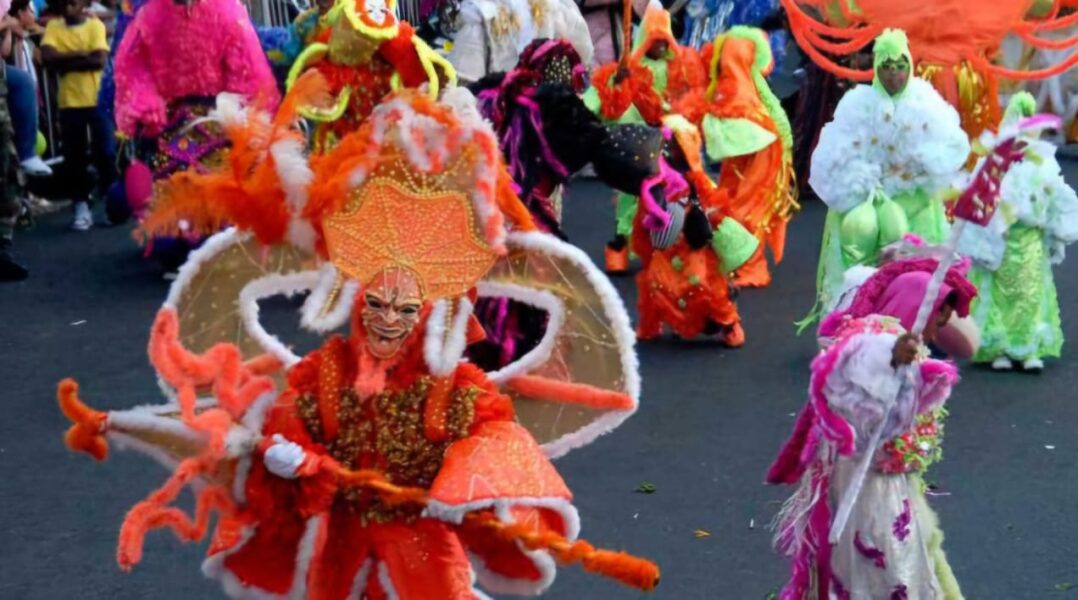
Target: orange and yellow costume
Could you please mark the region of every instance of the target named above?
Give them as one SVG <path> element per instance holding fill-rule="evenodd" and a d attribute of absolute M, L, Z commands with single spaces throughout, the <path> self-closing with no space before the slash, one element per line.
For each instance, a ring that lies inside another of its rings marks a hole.
<path fill-rule="evenodd" d="M 436 98 L 441 86 L 456 83 L 456 73 L 452 66 L 418 37 L 410 24 L 398 20 L 394 13 L 397 0 L 338 0 L 322 19 L 325 25 L 294 61 L 286 84 L 291 87 L 299 75 L 309 70 L 319 71 L 329 83 L 329 90 L 337 100 L 327 108 L 303 107 L 302 115 L 320 124 L 316 131 L 316 143 L 319 148 L 329 148 L 346 134 L 355 130 L 387 94 L 402 87 L 416 88 L 427 83 L 431 98 Z"/>
<path fill-rule="evenodd" d="M 60 407 L 74 423 L 66 438 L 69 447 L 103 459 L 110 443 L 134 446 L 176 468 L 168 481 L 130 511 L 121 530 L 117 559 L 124 569 L 139 563 L 146 533 L 167 526 L 187 541 L 206 536 L 211 510 L 220 515 L 203 569 L 232 597 L 302 597 L 313 599 L 471 600 L 485 597 L 475 585 L 497 593 L 536 595 L 553 583 L 556 562 L 573 563 L 644 589 L 655 587 L 659 573 L 653 564 L 577 540 L 579 521 L 570 491 L 550 461 L 616 427 L 636 409 L 639 385 L 624 308 L 609 298 L 613 291 L 579 251 L 528 229 L 527 212 L 513 193 L 495 140 L 466 89 L 448 91 L 440 103 L 414 90 L 390 95 L 362 126 L 326 154 L 307 159 L 295 121 L 296 107 L 328 98 L 320 75 L 300 77 L 276 118 L 223 101 L 213 114 L 231 138 L 230 169 L 210 174 L 185 174 L 169 180 L 149 225 L 163 229 L 180 218 L 200 228 L 224 220 L 237 225 L 209 239 L 186 263 L 153 325 L 150 359 L 174 403 L 101 414 L 81 403 L 72 380 L 60 384 Z M 465 347 L 482 335 L 470 315 L 476 296 L 500 291 L 499 285 L 550 310 L 553 326 L 538 347 L 517 363 L 491 374 L 461 360 Z M 309 330 L 328 333 L 350 323 L 350 335 L 333 337 L 302 359 L 259 322 L 259 299 L 309 290 L 300 321 Z M 193 484 L 197 501 L 193 519 L 172 504 L 185 484 Z M 522 282 L 521 261 L 565 280 Z M 590 333 L 615 342 L 600 352 L 576 342 Z"/>
<path fill-rule="evenodd" d="M 655 127 L 661 126 L 663 117 L 670 113 L 675 102 L 687 94 L 706 86 L 706 71 L 698 53 L 693 48 L 680 46 L 673 35 L 670 15 L 657 0 L 651 0 L 648 4 L 633 42 L 632 50 L 621 61 L 601 66 L 592 73 L 591 86 L 584 96 L 585 105 L 607 122 L 645 124 Z M 610 272 L 623 272 L 628 269 L 629 255 L 628 239 L 631 235 L 638 202 L 634 195 L 619 192 L 616 197 L 616 216 L 615 240 L 606 246 L 607 267 Z"/>
<path fill-rule="evenodd" d="M 798 208 L 796 183 L 792 163 L 793 144 L 790 124 L 786 114 L 764 79 L 773 67 L 772 54 L 765 35 L 761 30 L 738 25 L 703 48 L 702 55 L 709 68 L 710 83 L 705 91 L 688 96 L 678 103 L 677 109 L 701 129 L 709 158 L 723 163 L 717 187 L 727 196 L 729 214 L 755 234 L 762 244 L 754 257 L 737 271 L 734 282 L 739 286 L 762 287 L 769 285 L 771 278 L 763 248 L 768 246 L 776 263 L 783 259 L 787 223 Z"/>

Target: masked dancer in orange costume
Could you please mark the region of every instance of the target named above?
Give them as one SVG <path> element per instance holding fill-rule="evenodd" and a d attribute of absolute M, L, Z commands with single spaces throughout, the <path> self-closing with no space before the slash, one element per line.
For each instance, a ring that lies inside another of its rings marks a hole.
<path fill-rule="evenodd" d="M 61 383 L 60 406 L 75 423 L 65 438 L 69 446 L 104 459 L 109 443 L 126 443 L 177 466 L 168 482 L 129 512 L 120 535 L 118 562 L 127 569 L 139 561 L 146 532 L 169 525 L 184 540 L 203 538 L 211 509 L 221 514 L 203 570 L 235 598 L 272 597 L 471 600 L 485 597 L 474 582 L 495 593 L 536 595 L 548 587 L 555 576 L 554 560 L 583 562 L 586 568 L 647 589 L 657 584 L 658 571 L 650 563 L 574 541 L 580 525 L 570 492 L 549 461 L 615 427 L 635 410 L 639 386 L 624 307 L 581 252 L 527 229 L 527 213 L 513 194 L 494 137 L 465 89 L 452 90 L 441 105 L 414 91 L 388 97 L 359 131 L 342 139 L 334 151 L 308 162 L 293 117 L 299 101 L 329 100 L 316 75 L 300 79 L 276 118 L 230 104 L 211 115 L 222 122 L 232 141 L 231 168 L 211 175 L 186 174 L 170 180 L 151 223 L 160 227 L 184 213 L 203 226 L 223 217 L 237 226 L 211 238 L 184 266 L 152 328 L 150 359 L 177 400 L 165 405 L 99 414 L 79 402 L 74 381 Z M 519 278 L 513 281 L 505 263 L 523 260 L 579 272 L 573 297 L 535 290 L 561 326 L 527 362 L 490 376 L 459 358 L 475 331 L 470 312 L 477 284 L 509 286 L 523 298 L 530 294 Z M 259 299 L 311 289 L 301 313 L 305 328 L 326 333 L 351 322 L 350 335 L 336 336 L 302 359 L 259 323 Z M 579 349 L 559 336 L 580 340 L 582 318 L 616 343 L 605 361 L 592 350 L 586 369 L 573 369 Z M 543 425 L 515 414 L 517 407 L 540 401 L 569 403 Z M 198 484 L 195 519 L 170 505 L 185 483 Z M 523 424 L 546 429 L 542 446 Z M 561 420 L 584 404 L 590 417 Z M 588 310 L 570 311 L 572 301 L 587 303 Z M 598 368 L 614 384 L 600 387 Z M 550 362 L 564 367 L 551 376 Z"/>

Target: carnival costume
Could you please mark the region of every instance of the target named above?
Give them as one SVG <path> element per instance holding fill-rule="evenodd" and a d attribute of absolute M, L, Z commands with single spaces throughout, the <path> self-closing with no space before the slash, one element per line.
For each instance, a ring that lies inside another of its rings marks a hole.
<path fill-rule="evenodd" d="M 655 127 L 661 126 L 663 116 L 670 113 L 675 101 L 691 91 L 706 86 L 706 72 L 698 53 L 691 48 L 679 46 L 672 33 L 670 15 L 657 0 L 651 0 L 648 4 L 633 42 L 631 53 L 618 62 L 603 65 L 592 73 L 592 85 L 583 97 L 587 106 L 607 122 L 645 124 Z M 631 235 L 637 208 L 637 198 L 631 194 L 621 193 L 616 196 L 616 217 L 615 238 L 606 247 L 608 272 L 623 272 L 627 270 L 629 254 L 628 240 Z M 655 59 L 648 55 L 660 44 L 666 44 L 665 53 Z"/>
<path fill-rule="evenodd" d="M 580 524 L 568 489 L 549 461 L 620 425 L 636 408 L 639 384 L 627 315 L 611 285 L 580 251 L 528 229 L 527 215 L 512 192 L 492 134 L 466 89 L 449 90 L 440 105 L 416 90 L 388 96 L 359 130 L 343 138 L 332 152 L 306 160 L 296 108 L 332 103 L 325 81 L 315 72 L 299 78 L 275 118 L 225 97 L 212 115 L 231 137 L 230 168 L 207 175 L 181 174 L 168 182 L 160 205 L 146 222 L 162 227 L 198 207 L 203 228 L 226 219 L 236 227 L 213 236 L 184 266 L 151 332 L 150 357 L 172 402 L 105 414 L 83 406 L 70 379 L 60 385 L 61 408 L 75 423 L 66 437 L 69 446 L 103 459 L 109 444 L 139 448 L 176 470 L 166 484 L 130 511 L 121 530 L 118 560 L 127 569 L 139 561 L 146 532 L 168 525 L 185 540 L 204 538 L 211 509 L 221 514 L 202 570 L 234 597 L 457 599 L 483 598 L 473 581 L 496 593 L 535 595 L 551 585 L 555 557 L 648 589 L 658 583 L 655 566 L 627 555 L 597 550 L 575 538 Z M 539 348 L 508 368 L 489 374 L 459 359 L 476 332 L 470 313 L 475 294 L 516 297 L 549 310 L 552 325 Z M 303 327 L 324 334 L 351 323 L 349 336 L 334 335 L 317 350 L 301 358 L 259 322 L 259 299 L 311 290 L 301 312 Z M 187 482 L 197 491 L 195 519 L 170 505 Z"/>
<path fill-rule="evenodd" d="M 717 38 L 702 51 L 703 59 L 708 68 L 709 85 L 683 98 L 675 107 L 701 128 L 708 158 L 722 164 L 718 186 L 728 197 L 730 215 L 747 227 L 761 240 L 761 246 L 756 255 L 738 271 L 734 281 L 738 286 L 761 287 L 769 285 L 771 280 L 763 247 L 768 246 L 776 264 L 783 259 L 787 223 L 798 208 L 796 181 L 793 169 L 793 143 L 790 122 L 778 99 L 771 91 L 765 79 L 775 66 L 766 34 L 760 29 L 738 26 Z"/>
<path fill-rule="evenodd" d="M 564 39 L 571 43 L 585 66 L 591 64 L 594 51 L 586 22 L 574 0 L 464 0 L 460 12 L 460 28 L 453 35 L 452 46 L 448 56 L 463 81 L 475 82 L 492 73 L 510 71 L 517 63 L 519 54 L 536 39 Z"/>
<path fill-rule="evenodd" d="M 790 29 L 802 50 L 817 64 L 840 77 L 867 82 L 875 76 L 872 71 L 847 68 L 837 63 L 833 57 L 855 54 L 868 47 L 876 37 L 888 29 L 900 29 L 908 33 L 911 41 L 914 73 L 928 80 L 960 114 L 962 126 L 971 139 L 994 129 L 1000 120 L 999 80 L 1031 81 L 1047 79 L 1066 72 L 1078 63 L 1078 37 L 1052 37 L 1050 33 L 1078 24 L 1078 13 L 1062 14 L 1062 8 L 1075 6 L 1074 0 L 1045 1 L 1021 0 L 985 4 L 979 0 L 936 0 L 932 2 L 903 3 L 890 0 L 781 0 L 790 24 Z M 1031 46 L 1040 49 L 1068 51 L 1054 63 L 1030 69 L 1013 69 L 997 63 L 997 52 L 1004 39 L 1012 34 Z"/>
<path fill-rule="evenodd" d="M 125 168 L 126 200 L 136 218 L 142 218 L 150 201 L 152 185 L 148 180 L 159 181 L 179 171 L 214 167 L 228 143 L 215 125 L 198 121 L 212 109 L 216 95 L 228 92 L 272 106 L 280 99 L 275 80 L 245 8 L 236 0 L 198 0 L 188 5 L 166 0 L 150 0 L 139 6 L 125 32 L 115 58 L 115 113 L 118 131 L 128 139 L 124 154 L 135 161 Z M 176 269 L 200 238 L 187 232 L 178 232 L 177 236 L 152 240 L 150 248 L 167 272 Z"/>
<path fill-rule="evenodd" d="M 320 151 L 331 149 L 343 136 L 357 128 L 388 93 L 401 87 L 415 88 L 425 84 L 429 95 L 435 99 L 444 85 L 456 85 L 456 73 L 452 66 L 418 37 L 410 23 L 399 21 L 394 13 L 397 0 L 338 0 L 322 19 L 322 30 L 316 40 L 306 47 L 293 64 L 287 84 L 290 88 L 300 75 L 309 70 L 319 71 L 329 83 L 335 102 L 329 107 L 300 106 L 300 114 L 315 123 L 315 147 Z"/>
<path fill-rule="evenodd" d="M 824 127 L 812 159 L 810 186 L 829 208 L 822 244 L 818 276 L 818 300 L 824 305 L 831 302 L 847 268 L 860 264 L 875 265 L 881 248 L 912 231 L 930 244 L 940 244 L 950 231 L 941 195 L 950 187 L 968 159 L 970 146 L 957 114 L 927 82 L 911 77 L 903 90 L 891 97 L 877 77 L 871 86 L 860 85 L 846 93 L 836 109 L 833 121 Z M 891 30 L 881 35 L 874 49 L 874 63 L 878 71 L 884 63 L 912 64 L 903 32 Z"/>
<path fill-rule="evenodd" d="M 1059 356 L 1064 341 L 1052 268 L 1063 261 L 1065 245 L 1078 241 L 1078 200 L 1072 187 L 1065 182 L 1055 155 L 1054 145 L 1039 138 L 1041 130 L 1020 133 L 1025 159 L 1011 166 L 1003 177 L 1000 189 L 1001 208 L 985 227 L 971 225 L 964 230 L 959 249 L 976 261 L 970 278 L 981 290 L 972 313 L 982 331 L 982 344 L 974 360 L 992 363 L 996 369 L 1009 369 L 1016 360 L 1032 371 L 1043 367 L 1042 358 Z M 1006 130 L 1023 118 L 1032 116 L 1036 109 L 1035 98 L 1024 92 L 1015 96 L 1009 104 L 1001 129 Z"/>
<path fill-rule="evenodd" d="M 926 265 L 895 263 L 881 269 L 861 289 L 849 308 L 825 324 L 830 345 L 813 361 L 809 400 L 800 414 L 791 438 L 767 473 L 768 483 L 799 486 L 776 519 L 776 547 L 793 562 L 791 578 L 779 595 L 784 600 L 819 598 L 908 598 L 957 600 L 962 597 L 942 550 L 943 537 L 936 517 L 925 501 L 923 472 L 940 458 L 945 403 L 959 374 L 953 364 L 928 358 L 923 345 L 916 360 L 908 366 L 893 367 L 892 353 L 898 339 L 911 328 L 935 266 L 935 260 Z M 975 289 L 961 275 L 951 270 L 933 304 L 935 315 L 946 301 L 960 315 L 966 314 Z M 849 518 L 835 540 L 834 520 L 848 494 L 853 502 Z M 871 465 L 861 485 L 855 485 L 857 469 L 866 458 Z M 882 420 L 883 428 L 879 447 L 868 447 Z"/>
<path fill-rule="evenodd" d="M 646 226 L 644 213 L 638 214 L 634 222 L 632 246 L 640 257 L 642 268 L 637 277 L 639 323 L 637 327 L 638 338 L 644 340 L 658 337 L 665 325 L 684 340 L 702 335 L 716 335 L 726 346 L 739 347 L 744 344 L 745 336 L 727 276 L 752 257 L 759 245 L 755 237 L 729 215 L 729 197 L 708 177 L 701 160 L 702 142 L 697 128 L 679 115 L 671 115 L 664 119 L 667 142 L 667 162 L 686 177 L 690 184 L 678 193 L 668 194 L 665 199 L 667 209 L 674 217 L 670 226 L 658 229 Z"/>

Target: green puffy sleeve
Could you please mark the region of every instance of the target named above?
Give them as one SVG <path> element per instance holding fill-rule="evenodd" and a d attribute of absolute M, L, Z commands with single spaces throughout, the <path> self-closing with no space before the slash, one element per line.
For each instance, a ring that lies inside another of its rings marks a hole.
<path fill-rule="evenodd" d="M 733 218 L 725 217 L 714 232 L 712 246 L 720 258 L 723 273 L 730 273 L 736 270 L 746 263 L 756 252 L 760 244 L 759 240 L 740 223 Z"/>
<path fill-rule="evenodd" d="M 738 118 L 722 119 L 709 115 L 705 115 L 702 122 L 703 133 L 707 155 L 712 161 L 720 161 L 727 158 L 746 155 L 755 153 L 775 142 L 778 138 L 776 134 L 746 119 Z"/>

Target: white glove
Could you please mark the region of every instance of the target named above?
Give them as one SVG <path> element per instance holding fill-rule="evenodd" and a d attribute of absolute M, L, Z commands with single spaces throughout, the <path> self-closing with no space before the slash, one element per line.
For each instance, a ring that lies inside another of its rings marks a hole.
<path fill-rule="evenodd" d="M 294 479 L 305 458 L 305 453 L 302 447 L 295 443 L 288 440 L 278 433 L 272 437 L 274 444 L 264 453 L 264 463 L 267 469 L 276 476 L 287 479 Z"/>

